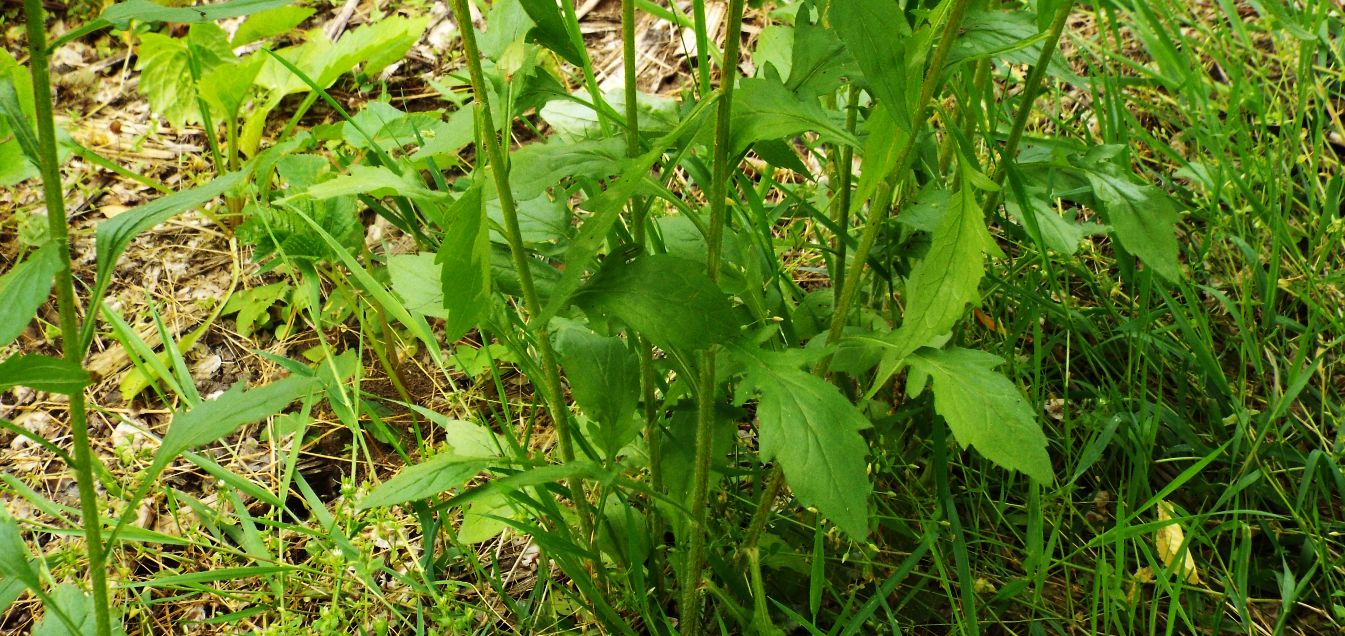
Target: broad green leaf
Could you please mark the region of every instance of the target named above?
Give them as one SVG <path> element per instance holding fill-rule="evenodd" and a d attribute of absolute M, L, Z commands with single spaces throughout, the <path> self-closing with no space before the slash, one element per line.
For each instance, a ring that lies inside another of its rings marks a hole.
<path fill-rule="evenodd" d="M 488 28 L 478 34 L 478 41 L 481 52 L 490 59 L 498 61 L 510 45 L 523 41 L 528 32 L 534 28 L 535 24 L 520 0 L 500 0 L 493 2 L 486 21 Z"/>
<path fill-rule="evenodd" d="M 447 342 L 455 341 L 489 315 L 491 308 L 491 276 L 490 265 L 491 253 L 485 207 L 481 188 L 473 187 L 463 194 L 449 211 L 442 242 L 435 258 L 442 297 L 442 307 L 449 312 L 444 327 Z"/>
<path fill-rule="evenodd" d="M 759 397 L 757 416 L 760 423 L 760 450 L 763 461 L 778 461 L 791 488 L 802 504 L 815 507 L 828 519 L 854 539 L 868 535 L 868 500 L 872 487 L 867 472 L 867 445 L 858 431 L 869 426 L 867 419 L 832 384 L 799 368 L 804 358 L 798 352 L 776 353 L 738 348 L 735 358 L 744 364 L 743 389 L 756 391 Z"/>
<path fill-rule="evenodd" d="M 949 331 L 966 310 L 966 305 L 978 299 L 978 286 L 984 274 L 985 255 L 994 249 L 993 241 L 986 227 L 981 209 L 971 188 L 966 187 L 948 197 L 948 206 L 931 237 L 931 245 L 924 258 L 914 267 L 906 285 L 904 299 L 906 307 L 900 327 L 888 339 L 896 348 L 894 355 L 899 359 Z"/>
<path fill-rule="evenodd" d="M 1136 183 L 1112 164 L 1101 164 L 1085 170 L 1101 212 L 1123 246 L 1165 279 L 1175 282 L 1182 277 L 1178 257 L 1179 247 L 1174 233 L 1179 216 L 1172 199 L 1153 185 Z"/>
<path fill-rule="evenodd" d="M 215 399 L 204 401 L 187 411 L 174 413 L 168 432 L 164 437 L 152 463 L 147 481 L 156 475 L 174 459 L 186 451 L 220 439 L 232 433 L 242 426 L 259 421 L 277 413 L 296 400 L 310 393 L 318 385 L 315 377 L 292 376 L 251 390 L 244 390 L 244 383 L 239 383 Z"/>
<path fill-rule="evenodd" d="M 459 488 L 492 464 L 494 459 L 459 455 L 445 451 L 424 462 L 404 468 L 394 477 L 376 487 L 358 503 L 358 508 L 362 510 L 399 504 L 431 497 L 448 490 Z"/>
<path fill-rule="evenodd" d="M 246 100 L 257 76 L 266 59 L 263 55 L 258 53 L 250 56 L 236 64 L 221 64 L 202 74 L 198 87 L 200 95 L 210 107 L 219 120 L 236 120 L 241 106 Z"/>
<path fill-rule="evenodd" d="M 26 386 L 37 390 L 72 395 L 91 383 L 90 375 L 77 364 L 64 359 L 38 355 L 27 355 L 22 354 L 13 356 L 0 363 L 0 391 L 15 386 Z"/>
<path fill-rule="evenodd" d="M 794 27 L 782 24 L 769 24 L 757 35 L 755 48 L 752 52 L 752 62 L 757 70 L 755 77 L 772 78 L 785 78 L 791 74 L 791 56 L 795 38 Z M 773 69 L 774 75 L 766 69 Z"/>
<path fill-rule="evenodd" d="M 388 258 L 387 265 L 392 289 L 403 302 L 403 305 L 408 311 L 437 318 L 448 318 L 449 310 L 445 308 L 444 293 L 439 278 L 433 274 L 439 269 L 435 263 L 435 253 L 422 252 L 417 254 L 394 255 Z"/>
<path fill-rule="evenodd" d="M 324 88 L 342 74 L 359 64 L 362 74 L 372 77 L 389 65 L 402 59 L 410 49 L 424 34 L 430 22 L 430 16 L 409 18 L 400 16 L 389 16 L 351 31 L 339 39 L 334 48 L 335 55 L 329 59 L 328 66 L 318 75 L 313 75 Z"/>
<path fill-rule="evenodd" d="M 28 589 L 41 590 L 41 582 L 38 572 L 29 564 L 29 553 L 18 526 L 13 517 L 6 511 L 0 512 L 0 572 L 4 577 L 21 581 Z"/>
<path fill-rule="evenodd" d="M 202 121 L 198 102 L 200 78 L 213 69 L 224 64 L 233 65 L 235 61 L 226 33 L 218 26 L 208 23 L 192 25 L 186 38 L 175 38 L 155 33 L 144 33 L 140 44 L 136 68 L 141 71 L 140 88 L 149 101 L 154 111 L 175 127 L 181 127 L 188 123 L 198 123 Z"/>
<path fill-rule="evenodd" d="M 223 2 L 190 6 L 168 6 L 147 0 L 127 0 L 109 6 L 100 16 L 101 20 L 118 29 L 127 29 L 133 19 L 145 23 L 168 22 L 196 24 L 253 14 L 289 4 L 290 0 L 230 0 Z"/>
<path fill-rule="evenodd" d="M 911 130 L 911 105 L 923 79 L 917 76 L 918 69 L 912 58 L 924 55 L 909 43 L 911 32 L 899 4 L 890 0 L 850 0 L 843 2 L 832 2 L 829 12 L 830 23 L 861 69 L 869 89 L 878 100 L 886 105 L 886 113 L 893 118 L 902 130 Z"/>
<path fill-rule="evenodd" d="M 1012 190 L 1004 198 L 1005 208 L 1009 215 L 1026 228 L 1031 236 L 1040 233 L 1040 240 L 1045 247 L 1064 255 L 1073 255 L 1084 237 L 1105 232 L 1107 227 L 1093 223 L 1079 223 L 1072 213 L 1060 214 L 1042 189 L 1031 184 L 1021 184 L 1015 171 L 1010 171 L 1008 179 Z M 1019 200 L 1019 188 L 1025 202 Z"/>
<path fill-rule="evenodd" d="M 585 65 L 583 52 L 576 48 L 565 25 L 565 20 L 560 11 L 556 2 L 552 0 L 521 0 L 522 7 L 535 25 L 528 33 L 528 38 L 549 49 L 577 67 L 581 67 Z"/>
<path fill-rule="evenodd" d="M 556 138 L 561 142 L 570 143 L 586 139 L 596 139 L 610 135 L 610 131 L 605 131 L 591 103 L 591 99 L 587 91 L 579 90 L 572 96 L 549 101 L 540 109 L 539 114 L 554 129 Z M 677 100 L 663 96 L 637 93 L 637 117 L 641 135 L 666 133 L 679 125 L 679 105 Z M 618 90 L 604 91 L 603 96 L 610 106 L 619 112 L 624 112 L 625 98 L 624 91 Z"/>
<path fill-rule="evenodd" d="M 31 124 L 20 102 L 19 89 L 11 77 L 3 74 L 4 69 L 0 67 L 0 139 L 5 139 L 0 144 L 0 186 L 9 186 L 38 175 L 39 154 L 38 143 Z M 17 63 L 10 70 L 18 70 Z"/>
<path fill-rule="evenodd" d="M 818 132 L 824 139 L 859 147 L 858 141 L 843 128 L 835 123 L 814 99 L 802 100 L 777 80 L 748 78 L 741 80 L 733 102 L 731 145 L 731 153 L 739 153 L 756 141 L 786 138 L 810 131 Z"/>
<path fill-rule="evenodd" d="M 575 297 L 576 303 L 615 317 L 663 348 L 690 351 L 730 342 L 737 334 L 737 323 L 728 299 L 706 274 L 704 264 L 665 255 L 638 256 L 629 262 L 606 264 Z"/>
<path fill-rule="evenodd" d="M 437 137 L 449 125 L 442 121 L 441 111 L 426 111 L 410 113 L 403 112 L 383 99 L 368 104 L 342 125 L 342 138 L 351 146 L 362 150 L 371 148 L 375 144 L 387 152 Z"/>
<path fill-rule="evenodd" d="M 320 200 L 366 194 L 378 197 L 389 196 L 401 196 L 445 203 L 449 198 L 449 194 L 429 189 L 413 174 L 400 175 L 385 167 L 378 167 L 359 164 L 350 167 L 349 172 L 315 184 L 296 194 L 279 199 L 275 203 L 284 203 L 304 197 Z"/>
<path fill-rule="evenodd" d="M 526 246 L 562 243 L 574 233 L 569 207 L 563 199 L 554 199 L 547 195 L 543 194 L 529 198 L 516 197 L 515 201 L 520 233 Z M 504 225 L 503 211 L 493 178 L 482 179 L 482 189 L 487 215 L 491 222 L 489 226 L 491 239 L 498 244 L 508 244 L 503 231 Z M 487 176 L 488 172 L 482 171 L 481 176 Z"/>
<path fill-rule="evenodd" d="M 95 633 L 95 614 L 92 596 L 88 595 L 75 585 L 70 583 L 62 583 L 53 589 L 45 604 L 45 612 L 42 618 L 35 623 L 32 630 L 32 636 L 84 636 Z"/>
<path fill-rule="evenodd" d="M 468 545 L 473 545 L 493 539 L 509 528 L 509 524 L 496 517 L 510 518 L 514 517 L 514 509 L 504 492 L 490 491 L 468 502 L 463 509 L 461 522 L 458 528 L 458 541 Z"/>
<path fill-rule="evenodd" d="M 235 318 L 235 327 L 238 334 L 245 338 L 249 338 L 258 324 L 268 322 L 264 319 L 271 308 L 291 291 L 292 286 L 285 282 L 278 282 L 249 289 L 236 291 L 221 310 L 221 315 L 237 314 Z"/>
<path fill-rule="evenodd" d="M 935 409 L 948 423 L 957 441 L 964 446 L 970 446 L 998 465 L 1023 472 L 1039 482 L 1046 483 L 1053 481 L 1053 469 L 1047 451 L 1047 441 L 1026 398 L 1015 384 L 993 369 L 1004 362 L 1001 358 L 985 352 L 954 347 L 946 350 L 922 349 L 909 357 L 915 384 L 907 393 L 919 393 L 924 376 L 932 378 Z"/>
<path fill-rule="evenodd" d="M 242 184 L 250 172 L 250 166 L 241 170 L 221 176 L 203 185 L 173 193 L 127 211 L 99 224 L 95 230 L 96 242 L 96 277 L 93 297 L 98 300 L 107 287 L 117 259 L 137 234 L 168 220 L 175 215 L 202 204 Z"/>
<path fill-rule="evenodd" d="M 859 75 L 859 66 L 844 44 L 837 36 L 836 31 L 811 23 L 808 18 L 808 7 L 801 6 L 794 27 L 791 63 L 788 70 L 787 87 L 801 98 L 812 99 L 833 93 L 846 80 Z"/>
<path fill-rule="evenodd" d="M 1000 58 L 1010 63 L 1030 66 L 1039 62 L 1043 40 L 1048 36 L 1044 28 L 1038 29 L 1038 19 L 1030 12 L 1020 10 L 1004 11 L 978 10 L 969 13 L 963 21 L 961 32 L 949 51 L 944 67 L 950 68 L 961 62 L 988 57 Z M 1051 76 L 1078 86 L 1084 86 L 1082 79 L 1072 71 L 1061 55 L 1055 55 L 1049 62 L 1048 71 Z"/>
<path fill-rule="evenodd" d="M 62 265 L 58 244 L 49 242 L 29 255 L 26 259 L 0 277 L 0 307 L 0 347 L 9 344 L 20 334 L 33 319 L 38 309 L 49 297 L 53 282 Z"/>
<path fill-rule="evenodd" d="M 281 6 L 267 10 L 258 12 L 251 15 L 238 27 L 230 44 L 236 48 L 259 40 L 289 32 L 314 13 L 315 9 L 305 7 L 287 6 Z"/>
<path fill-rule="evenodd" d="M 629 163 L 625 140 L 620 137 L 610 137 L 605 139 L 587 140 L 569 143 L 553 139 L 547 142 L 528 144 L 510 153 L 509 160 L 511 189 L 519 200 L 531 199 L 543 195 L 550 187 L 559 187 L 563 179 L 571 177 L 584 177 L 592 179 L 603 179 L 621 173 Z"/>
<path fill-rule="evenodd" d="M 604 456 L 611 458 L 629 441 L 634 429 L 624 425 L 632 420 L 640 395 L 640 372 L 638 359 L 622 339 L 614 336 L 602 336 L 575 322 L 558 318 L 552 321 L 552 338 L 559 361 L 564 369 L 574 399 L 588 417 L 598 424 Z"/>

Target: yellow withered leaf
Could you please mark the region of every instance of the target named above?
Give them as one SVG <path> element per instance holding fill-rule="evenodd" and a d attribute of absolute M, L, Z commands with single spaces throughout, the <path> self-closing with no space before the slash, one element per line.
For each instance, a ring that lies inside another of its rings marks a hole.
<path fill-rule="evenodd" d="M 1188 546 L 1184 548 L 1184 533 L 1180 525 L 1173 518 L 1173 506 L 1168 502 L 1162 500 L 1158 501 L 1158 521 L 1173 521 L 1158 529 L 1154 536 L 1158 554 L 1167 567 L 1175 569 L 1178 574 L 1183 574 L 1187 584 L 1198 585 L 1200 582 L 1195 562 Z"/>

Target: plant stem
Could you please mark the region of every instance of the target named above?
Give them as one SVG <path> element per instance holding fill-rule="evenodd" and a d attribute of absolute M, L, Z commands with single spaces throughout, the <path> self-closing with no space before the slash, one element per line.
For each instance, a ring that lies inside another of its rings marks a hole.
<path fill-rule="evenodd" d="M 853 180 L 853 148 L 847 144 L 839 144 L 839 150 L 835 168 L 837 186 L 836 207 L 833 220 L 840 232 L 834 240 L 835 262 L 835 279 L 834 286 L 838 289 L 844 288 L 846 255 L 848 250 L 847 231 L 850 221 L 850 212 L 851 188 Z M 859 88 L 850 86 L 846 110 L 846 130 L 854 135 L 857 124 Z"/>
<path fill-rule="evenodd" d="M 489 104 L 489 91 L 482 74 L 479 51 L 466 0 L 453 0 L 453 9 L 459 25 L 465 51 L 465 61 L 483 125 L 482 135 L 500 202 L 507 242 L 520 284 L 526 309 L 533 316 L 541 315 L 543 308 L 536 291 L 520 229 L 516 204 L 510 187 L 502 145 L 497 135 Z M 555 426 L 562 460 L 567 463 L 574 461 L 574 453 L 569 416 L 559 370 L 551 344 L 547 324 L 530 325 L 539 353 L 541 370 L 544 376 L 548 409 Z M 573 478 L 570 487 L 585 545 L 592 539 L 592 521 L 588 513 L 586 492 L 581 478 Z"/>
<path fill-rule="evenodd" d="M 699 586 L 704 559 L 710 465 L 713 453 L 712 436 L 716 398 L 715 383 L 715 348 L 704 351 L 698 384 L 698 415 L 695 438 L 695 458 L 691 496 L 689 538 L 679 607 L 681 634 L 696 634 L 700 633 Z M 740 46 L 743 0 L 730 0 L 724 58 L 721 73 L 712 163 L 712 174 L 709 198 L 710 216 L 707 237 L 707 272 L 712 281 L 718 284 L 724 226 L 726 222 L 728 199 L 730 129 L 733 92 Z"/>
<path fill-rule="evenodd" d="M 1058 9 L 1049 28 L 1049 33 L 1037 62 L 1032 68 L 1026 80 L 1021 103 L 1015 117 L 1010 133 L 1000 154 L 1000 159 L 992 179 L 997 184 L 1003 184 L 1021 139 L 1036 99 L 1040 92 L 1045 74 L 1057 47 L 1075 0 L 1067 0 Z M 999 205 L 1002 188 L 988 194 L 982 211 L 987 215 Z"/>
<path fill-rule="evenodd" d="M 74 289 L 70 251 L 71 247 L 56 149 L 53 109 L 49 72 L 49 55 L 44 27 L 45 19 L 40 0 L 24 0 L 23 4 L 31 59 L 30 63 L 39 141 L 39 159 L 51 239 L 58 244 L 62 265 L 56 277 L 63 355 L 67 361 L 82 366 L 84 351 L 79 347 L 80 333 Z M 111 635 L 111 622 L 101 530 L 84 392 L 81 388 L 70 395 L 70 423 L 72 430 L 76 478 L 80 498 L 82 523 L 84 529 L 95 612 L 95 633 L 100 636 Z"/>
<path fill-rule="evenodd" d="M 874 200 L 860 240 L 844 279 L 841 293 L 836 297 L 827 342 L 831 344 L 838 340 L 844 328 L 850 308 L 857 295 L 866 261 L 893 200 L 894 190 L 893 182 L 902 178 L 910 169 L 914 159 L 913 148 L 927 122 L 931 101 L 942 82 L 943 68 L 948 53 L 967 12 L 971 0 L 955 0 L 937 46 L 932 54 L 918 100 L 911 131 L 900 151 L 891 176 L 880 186 Z M 757 509 L 750 523 L 742 545 L 744 553 L 755 549 L 768 522 L 774 500 L 783 488 L 785 478 L 778 463 L 772 470 Z M 813 374 L 824 375 L 829 365 L 830 356 L 826 356 L 813 367 Z"/>

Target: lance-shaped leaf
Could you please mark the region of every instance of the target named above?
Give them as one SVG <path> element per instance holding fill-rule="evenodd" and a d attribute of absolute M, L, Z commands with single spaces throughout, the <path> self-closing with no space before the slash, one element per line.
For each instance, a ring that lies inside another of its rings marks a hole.
<path fill-rule="evenodd" d="M 0 346 L 7 345 L 17 337 L 34 317 L 37 310 L 48 298 L 54 278 L 62 265 L 58 244 L 48 243 L 34 252 L 25 260 L 0 277 L 0 328 Z"/>
<path fill-rule="evenodd" d="M 357 504 L 360 509 L 384 507 L 431 497 L 447 490 L 459 488 L 497 460 L 502 445 L 496 435 L 482 426 L 462 420 L 452 420 L 427 409 L 414 407 L 417 411 L 433 420 L 440 426 L 451 449 L 443 451 L 424 462 L 404 468 L 392 478 L 376 487 Z"/>
<path fill-rule="evenodd" d="M 715 344 L 726 344 L 737 335 L 737 326 L 729 300 L 705 272 L 704 264 L 667 255 L 637 256 L 629 262 L 613 262 L 613 257 L 575 297 L 575 302 L 586 308 L 615 317 L 642 334 L 661 348 L 687 351 L 700 350 Z"/>
<path fill-rule="evenodd" d="M 984 272 L 984 257 L 993 247 L 992 239 L 985 225 L 983 215 L 971 188 L 964 189 L 948 197 L 948 206 L 931 235 L 931 245 L 925 257 L 914 267 L 906 285 L 905 299 L 906 307 L 901 326 L 888 340 L 896 348 L 895 355 L 898 359 L 948 332 L 965 311 L 966 305 L 978 297 L 977 289 Z"/>
<path fill-rule="evenodd" d="M 735 154 L 743 151 L 754 142 L 787 138 L 809 131 L 818 132 L 824 139 L 857 147 L 859 142 L 841 126 L 834 122 L 814 99 L 802 100 L 778 80 L 756 79 L 742 79 L 733 103 L 731 127 L 731 152 Z"/>
<path fill-rule="evenodd" d="M 1165 279 L 1172 281 L 1180 280 L 1181 274 L 1178 258 L 1179 247 L 1175 235 L 1178 214 L 1171 199 L 1153 185 L 1136 183 L 1112 164 L 1098 164 L 1085 171 L 1103 215 L 1124 248 L 1133 254 Z"/>
<path fill-rule="evenodd" d="M 1021 471 L 1039 482 L 1048 483 L 1053 480 L 1053 470 L 1047 450 L 1047 440 L 1026 398 L 1014 383 L 993 369 L 1004 362 L 1001 358 L 985 352 L 954 347 L 946 350 L 922 349 L 908 357 L 912 370 L 907 394 L 919 394 L 927 378 L 932 378 L 935 409 L 947 422 L 957 441 L 964 446 L 970 446 L 1001 467 Z"/>
<path fill-rule="evenodd" d="M 886 105 L 886 111 L 903 130 L 909 130 L 911 122 L 910 106 L 923 78 L 914 75 L 918 70 L 908 57 L 910 51 L 920 49 L 909 45 L 910 29 L 899 5 L 889 0 L 849 0 L 844 2 L 833 2 L 829 11 L 829 21 L 862 70 L 869 89 L 880 102 Z"/>
<path fill-rule="evenodd" d="M 799 368 L 803 357 L 800 351 L 783 354 L 742 348 L 735 351 L 745 370 L 742 389 L 758 393 L 757 417 L 760 423 L 760 449 L 763 460 L 778 460 L 792 490 L 803 504 L 816 507 L 823 515 L 852 537 L 861 538 L 868 533 L 868 500 L 872 487 L 868 477 L 866 460 L 867 446 L 859 431 L 869 425 L 867 419 L 830 383 Z"/>
<path fill-rule="evenodd" d="M 639 398 L 639 361 L 621 338 L 613 336 L 601 336 L 579 323 L 558 318 L 553 320 L 553 342 L 575 400 L 585 413 L 598 424 L 602 449 L 607 457 L 613 457 L 630 438 L 636 430 L 629 425 Z"/>
<path fill-rule="evenodd" d="M 15 355 L 0 363 L 0 391 L 15 386 L 25 386 L 38 390 L 71 395 L 81 390 L 90 383 L 90 375 L 78 364 L 63 359 L 40 355 Z"/>
<path fill-rule="evenodd" d="M 457 340 L 489 313 L 491 305 L 491 279 L 490 270 L 491 250 L 486 219 L 486 210 L 480 187 L 472 187 L 450 208 L 445 227 L 444 237 L 435 261 L 440 265 L 439 278 L 443 299 L 443 307 L 449 311 L 445 328 L 445 338 L 450 342 Z"/>

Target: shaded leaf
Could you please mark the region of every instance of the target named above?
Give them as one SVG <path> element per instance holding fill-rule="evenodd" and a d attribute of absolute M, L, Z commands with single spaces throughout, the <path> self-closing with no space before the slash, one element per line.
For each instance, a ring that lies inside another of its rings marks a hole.
<path fill-rule="evenodd" d="M 839 38 L 835 31 L 810 22 L 808 18 L 809 7 L 801 6 L 795 23 L 791 59 L 786 86 L 801 98 L 814 98 L 834 92 L 844 80 L 858 75 L 860 71 L 854 57 Z"/>
<path fill-rule="evenodd" d="M 689 351 L 729 342 L 737 335 L 737 324 L 729 300 L 707 276 L 703 264 L 666 255 L 639 256 L 628 262 L 606 264 L 575 297 L 576 303 L 616 317 L 662 348 Z"/>
<path fill-rule="evenodd" d="M 492 459 L 460 456 L 454 453 L 445 452 L 437 455 L 424 462 L 404 468 L 394 477 L 376 487 L 358 503 L 360 510 L 394 505 L 427 498 L 451 489 L 460 488 L 492 463 Z"/>
<path fill-rule="evenodd" d="M 552 321 L 552 337 L 559 360 L 564 370 L 575 401 L 583 410 L 586 415 L 598 423 L 602 448 L 608 458 L 613 457 L 629 440 L 633 429 L 626 425 L 632 420 L 640 395 L 640 372 L 638 359 L 622 339 L 614 336 L 601 336 L 576 322 L 558 318 Z"/>
<path fill-rule="evenodd" d="M 455 341 L 488 315 L 491 308 L 491 250 L 482 191 L 479 187 L 473 187 L 463 194 L 450 210 L 441 245 L 434 261 L 440 266 L 438 273 L 444 308 L 449 312 L 444 329 L 447 342 Z"/>
<path fill-rule="evenodd" d="M 963 445 L 972 447 L 999 466 L 1020 471 L 1043 484 L 1053 482 L 1053 469 L 1047 451 L 1047 439 L 1021 390 L 1005 376 L 992 370 L 1004 362 L 1001 358 L 985 352 L 955 347 L 947 350 L 921 349 L 908 358 L 912 368 L 911 386 L 907 394 L 919 394 L 926 377 L 932 378 L 935 410 L 945 419 L 958 442 Z"/>
<path fill-rule="evenodd" d="M 856 61 L 870 90 L 876 98 L 886 106 L 886 111 L 903 130 L 910 130 L 910 104 L 919 90 L 921 78 L 912 76 L 913 61 L 908 56 L 911 32 L 899 5 L 891 0 L 849 0 L 842 2 L 833 2 L 829 11 L 830 23 Z"/>
<path fill-rule="evenodd" d="M 228 0 L 224 2 L 191 6 L 166 6 L 150 0 L 126 0 L 112 5 L 102 12 L 99 19 L 118 29 L 127 29 L 133 19 L 143 23 L 166 22 L 187 23 L 191 24 L 208 22 L 247 15 L 287 5 L 292 0 Z"/>
<path fill-rule="evenodd" d="M 305 7 L 287 6 L 280 6 L 252 14 L 239 26 L 231 41 L 231 46 L 236 48 L 259 40 L 289 32 L 314 13 L 315 9 Z"/>
<path fill-rule="evenodd" d="M 567 143 L 554 138 L 544 143 L 528 144 L 510 153 L 509 178 L 511 188 L 519 201 L 542 196 L 550 187 L 558 187 L 565 178 L 582 177 L 593 179 L 603 179 L 620 173 L 628 166 L 626 143 L 621 137 L 610 137 L 605 139 L 589 139 Z"/>
<path fill-rule="evenodd" d="M 854 539 L 868 535 L 868 500 L 872 487 L 867 472 L 867 445 L 858 431 L 869 426 L 867 419 L 830 383 L 799 368 L 803 361 L 802 352 L 774 353 L 757 350 L 737 349 L 735 358 L 744 364 L 743 389 L 756 391 L 759 397 L 757 416 L 760 422 L 760 450 L 763 461 L 778 460 L 791 488 L 801 503 L 815 507 L 828 519 Z"/>
<path fill-rule="evenodd" d="M 1101 164 L 1086 172 L 1102 214 L 1123 246 L 1165 279 L 1175 282 L 1182 277 L 1178 257 L 1179 247 L 1174 233 L 1179 216 L 1171 198 L 1154 186 L 1137 183 L 1110 164 Z"/>
<path fill-rule="evenodd" d="M 777 80 L 748 78 L 741 80 L 733 102 L 731 146 L 731 153 L 739 153 L 756 141 L 786 138 L 810 131 L 817 132 L 826 140 L 858 146 L 859 142 L 842 127 L 836 124 L 814 99 L 802 100 Z"/>
<path fill-rule="evenodd" d="M 521 4 L 528 16 L 535 23 L 535 27 L 528 32 L 528 38 L 555 52 L 568 62 L 578 67 L 584 67 L 584 55 L 574 45 L 565 26 L 565 21 L 555 0 L 521 0 Z"/>

